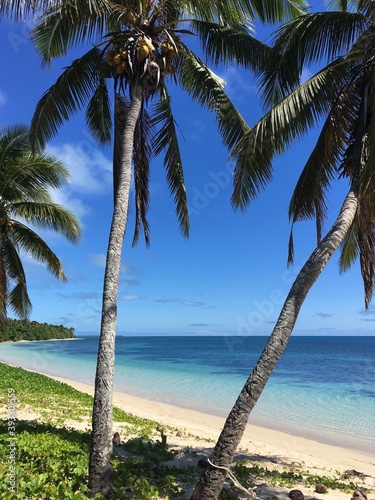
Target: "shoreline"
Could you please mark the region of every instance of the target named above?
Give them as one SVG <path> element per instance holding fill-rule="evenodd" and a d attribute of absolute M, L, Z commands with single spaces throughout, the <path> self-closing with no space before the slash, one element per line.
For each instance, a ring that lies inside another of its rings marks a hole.
<path fill-rule="evenodd" d="M 182 399 L 177 402 L 168 402 L 137 395 L 131 392 L 120 391 L 114 388 L 113 393 L 113 404 L 127 412 L 135 414 L 143 418 L 159 421 L 173 427 L 191 427 L 191 422 L 200 422 L 198 428 L 203 434 L 208 432 L 207 423 L 208 421 L 211 434 L 211 439 L 217 440 L 228 415 L 205 411 L 205 408 L 192 408 Z M 338 442 L 322 434 L 318 436 L 314 435 L 307 429 L 304 436 L 290 428 L 286 428 L 273 426 L 267 422 L 263 424 L 258 422 L 261 418 L 257 417 L 256 422 L 248 422 L 243 439 L 251 442 L 253 436 L 260 437 L 266 443 L 270 435 L 270 444 L 274 436 L 278 443 L 284 442 L 290 447 L 292 443 L 297 443 L 299 451 L 302 444 L 309 449 L 315 449 L 322 447 L 331 448 L 335 450 L 341 450 L 360 457 L 366 457 L 373 462 L 375 476 L 375 450 L 371 451 L 353 447 L 350 442 Z M 78 390 L 93 396 L 94 392 L 94 383 L 88 383 L 51 374 L 44 371 L 32 369 L 0 360 L 0 362 L 15 367 L 20 367 L 25 370 L 41 374 L 55 380 L 65 383 Z M 176 425 L 177 418 L 180 424 Z M 191 416 L 188 420 L 186 416 Z M 77 340 L 73 338 L 68 340 Z"/>
<path fill-rule="evenodd" d="M 240 444 L 237 449 L 233 462 L 244 460 L 265 470 L 288 474 L 296 471 L 317 478 L 348 478 L 348 474 L 360 478 L 360 486 L 370 493 L 369 499 L 374 498 L 375 488 L 375 457 L 351 450 L 345 447 L 336 446 L 257 425 L 251 424 L 247 426 Z M 197 466 L 199 458 L 209 458 L 225 421 L 225 417 L 216 416 L 192 409 L 183 408 L 172 403 L 162 403 L 121 392 L 113 391 L 113 404 L 129 414 L 154 421 L 165 427 L 165 431 L 169 448 L 179 450 L 176 465 L 182 467 Z M 347 490 L 329 489 L 329 496 L 316 493 L 314 483 L 305 482 L 299 486 L 303 490 L 306 500 L 317 500 L 325 498 L 332 500 L 348 500 L 350 494 Z M 263 485 L 263 479 L 258 478 L 261 489 L 261 499 L 268 500 L 275 497 L 281 500 L 288 500 L 291 486 Z M 94 386 L 90 384 L 76 381 L 64 377 L 48 375 L 37 370 L 27 370 L 66 384 L 75 389 L 93 396 Z M 82 421 L 69 420 L 63 424 L 76 429 L 90 432 L 91 425 L 90 418 Z M 26 408 L 16 411 L 18 420 L 39 420 L 41 416 Z M 127 436 L 128 428 L 120 422 L 113 422 L 113 432 L 119 432 L 124 442 L 133 435 Z M 180 499 L 183 500 L 190 498 L 190 490 Z M 187 458 L 183 458 L 188 449 Z"/>
<path fill-rule="evenodd" d="M 321 470 L 339 470 L 343 471 L 355 469 L 375 479 L 375 455 L 368 454 L 348 448 L 324 443 L 311 439 L 290 434 L 279 430 L 271 429 L 250 423 L 248 423 L 242 440 L 237 451 L 238 455 L 242 449 L 255 456 L 266 457 L 275 456 L 292 463 L 304 463 L 309 467 Z M 149 419 L 174 428 L 184 429 L 190 435 L 202 437 L 214 441 L 209 445 L 210 449 L 217 440 L 225 422 L 225 417 L 221 417 L 167 403 L 158 402 L 117 391 L 113 391 L 113 404 L 127 412 L 140 417 Z M 45 375 L 53 379 L 67 384 L 80 391 L 93 395 L 94 391 L 94 386 L 58 376 Z"/>

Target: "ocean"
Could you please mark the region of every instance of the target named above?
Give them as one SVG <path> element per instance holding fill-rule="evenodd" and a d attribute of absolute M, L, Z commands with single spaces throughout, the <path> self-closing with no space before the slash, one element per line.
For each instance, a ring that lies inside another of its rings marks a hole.
<path fill-rule="evenodd" d="M 342 446 L 375 455 L 375 337 L 302 337 L 294 336 L 290 341 L 250 417 L 251 423 L 328 443 Z M 267 337 L 239 337 L 235 336 L 201 337 L 167 336 L 163 337 L 128 337 L 118 336 L 116 342 L 115 390 L 157 401 L 164 402 L 226 417 L 267 341 Z M 0 344 L 0 361 L 89 384 L 94 383 L 98 337 L 84 336 L 72 341 L 25 342 Z"/>

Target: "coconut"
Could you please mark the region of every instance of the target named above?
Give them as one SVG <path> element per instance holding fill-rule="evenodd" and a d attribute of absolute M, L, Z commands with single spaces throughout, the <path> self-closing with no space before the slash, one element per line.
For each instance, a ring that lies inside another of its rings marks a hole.
<path fill-rule="evenodd" d="M 146 37 L 144 38 L 143 39 L 143 44 L 148 47 L 148 48 L 150 52 L 155 49 L 154 48 L 154 47 L 151 39 L 147 37 Z"/>
<path fill-rule="evenodd" d="M 131 24 L 135 24 L 137 20 L 137 18 L 135 14 L 131 11 L 128 11 L 125 17 L 127 22 L 129 22 Z"/>
<path fill-rule="evenodd" d="M 171 57 L 175 57 L 177 56 L 177 52 L 173 46 L 172 47 L 168 52 L 168 55 Z"/>
<path fill-rule="evenodd" d="M 143 45 L 139 47 L 137 53 L 137 58 L 140 62 L 145 60 L 148 56 L 150 52 L 150 50 L 145 46 Z"/>
<path fill-rule="evenodd" d="M 122 59 L 120 54 L 118 53 L 114 56 L 113 60 L 116 65 L 119 65 L 121 63 Z"/>
<path fill-rule="evenodd" d="M 116 71 L 118 75 L 119 73 L 119 75 L 123 73 L 125 69 L 120 65 L 122 64 L 116 66 Z"/>
<path fill-rule="evenodd" d="M 170 47 L 169 47 L 171 44 L 169 42 L 163 41 L 160 46 L 163 53 L 168 53 L 170 49 Z"/>

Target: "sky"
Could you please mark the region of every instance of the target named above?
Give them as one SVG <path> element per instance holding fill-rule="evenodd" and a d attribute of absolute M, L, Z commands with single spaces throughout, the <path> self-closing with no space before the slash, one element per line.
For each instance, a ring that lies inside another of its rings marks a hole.
<path fill-rule="evenodd" d="M 295 228 L 295 265 L 287 269 L 287 250 L 290 228 L 287 211 L 293 188 L 317 136 L 317 130 L 311 131 L 307 137 L 274 162 L 274 179 L 245 212 L 233 210 L 230 203 L 233 165 L 228 160 L 229 153 L 222 144 L 213 115 L 193 103 L 189 97 L 172 84 L 172 105 L 180 132 L 179 136 L 190 212 L 190 237 L 186 240 L 180 233 L 172 198 L 169 193 L 162 158 L 156 158 L 151 165 L 151 202 L 149 216 L 151 231 L 151 246 L 147 249 L 142 237 L 136 247 L 131 247 L 134 224 L 134 210 L 130 211 L 127 231 L 124 241 L 118 304 L 118 335 L 270 335 L 292 283 L 302 265 L 314 249 L 316 242 L 313 222 L 298 223 Z M 100 148 L 90 136 L 82 114 L 78 114 L 63 126 L 48 146 L 48 151 L 64 162 L 71 175 L 69 183 L 53 195 L 55 200 L 75 213 L 82 225 L 82 237 L 76 247 L 50 231 L 41 233 L 62 261 L 69 282 L 60 283 L 40 265 L 23 256 L 33 308 L 30 319 L 38 321 L 74 327 L 76 334 L 99 334 L 105 258 L 113 206 L 111 149 Z M 29 39 L 30 23 L 15 24 L 0 21 L 0 55 L 2 63 L 0 78 L 0 126 L 30 122 L 37 101 L 79 53 L 75 51 L 65 58 L 55 61 L 52 68 L 42 68 L 41 61 Z M 358 265 L 343 275 L 338 270 L 338 253 L 334 255 L 303 304 L 293 335 L 374 335 L 375 308 L 364 311 L 363 287 Z M 226 91 L 249 125 L 253 125 L 263 112 L 251 73 L 234 67 L 219 67 L 216 71 L 226 82 Z M 326 231 L 336 217 L 347 190 L 345 180 L 333 185 L 330 201 L 330 215 L 325 226 Z M 263 28 L 257 28 L 259 38 L 266 36 Z"/>

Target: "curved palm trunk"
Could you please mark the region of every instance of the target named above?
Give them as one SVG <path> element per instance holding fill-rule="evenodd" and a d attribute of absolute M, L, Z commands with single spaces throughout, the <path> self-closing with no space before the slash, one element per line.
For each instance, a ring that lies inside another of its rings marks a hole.
<path fill-rule="evenodd" d="M 109 461 L 112 453 L 112 401 L 115 348 L 115 339 L 117 319 L 117 300 L 123 239 L 125 232 L 127 218 L 131 176 L 134 131 L 141 107 L 143 93 L 141 85 L 137 85 L 133 88 L 129 110 L 127 114 L 123 135 L 123 148 L 121 162 L 121 171 L 119 175 L 109 239 L 107 254 L 103 293 L 101 331 L 98 352 L 92 422 L 92 436 L 89 467 L 89 487 L 92 494 L 101 493 L 106 496 L 112 492 L 113 478 L 113 470 Z"/>
<path fill-rule="evenodd" d="M 332 255 L 342 242 L 354 219 L 358 200 L 356 191 L 352 188 L 345 199 L 337 219 L 329 232 L 308 259 L 295 280 L 285 302 L 273 331 L 257 363 L 244 386 L 226 421 L 210 460 L 213 464 L 230 468 L 236 449 L 242 438 L 250 413 L 260 396 L 273 370 L 286 346 L 295 324 L 301 307 L 309 291 L 325 267 Z M 208 466 L 198 483 L 190 500 L 216 500 L 225 482 L 226 472 L 216 468 Z"/>

